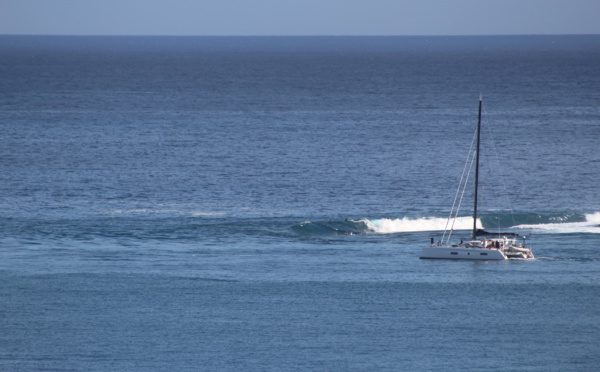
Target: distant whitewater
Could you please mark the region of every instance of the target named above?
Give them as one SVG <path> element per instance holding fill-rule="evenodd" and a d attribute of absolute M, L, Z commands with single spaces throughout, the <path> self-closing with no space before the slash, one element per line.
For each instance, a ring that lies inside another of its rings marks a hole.
<path fill-rule="evenodd" d="M 313 234 L 317 235 L 340 234 L 352 235 L 357 234 L 387 234 L 407 232 L 436 231 L 444 230 L 447 225 L 447 219 L 443 218 L 428 217 L 413 219 L 406 217 L 395 219 L 384 218 L 378 219 L 368 219 L 336 221 L 306 221 L 293 227 L 299 234 Z M 472 228 L 472 223 L 473 219 L 470 217 L 461 217 L 454 223 L 454 229 L 459 230 L 467 230 Z M 477 225 L 480 226 L 480 220 Z"/>
<path fill-rule="evenodd" d="M 477 227 L 489 230 L 510 228 L 519 231 L 530 231 L 540 233 L 600 233 L 600 212 L 586 214 L 574 213 L 567 213 L 559 215 L 549 214 L 539 214 L 525 213 L 513 215 L 503 215 L 485 216 L 477 220 Z M 427 231 L 442 231 L 446 229 L 463 230 L 472 230 L 473 222 L 472 217 L 462 217 L 457 219 L 454 225 L 450 225 L 445 218 L 426 217 L 413 219 L 405 217 L 404 218 L 392 219 L 384 218 L 371 220 L 367 219 L 361 220 L 371 232 L 382 234 Z"/>
<path fill-rule="evenodd" d="M 405 232 L 436 231 L 444 230 L 452 227 L 446 218 L 441 218 L 429 217 L 413 219 L 405 217 L 403 218 L 393 219 L 383 218 L 370 220 L 368 219 L 360 220 L 365 223 L 370 231 L 377 233 L 384 234 Z M 453 228 L 456 230 L 467 230 L 472 228 L 473 224 L 473 217 L 460 217 L 454 223 Z M 478 219 L 477 227 L 481 227 L 481 221 Z"/>
<path fill-rule="evenodd" d="M 473 226 L 473 217 L 460 217 L 453 223 L 445 218 L 433 217 L 412 218 L 403 217 L 394 219 L 390 218 L 382 218 L 336 221 L 306 221 L 294 226 L 293 230 L 302 235 L 317 235 L 344 234 L 348 235 L 361 234 L 388 234 L 413 232 L 442 231 L 448 229 L 463 231 L 471 230 Z M 477 228 L 487 229 L 493 231 L 500 229 L 511 229 L 517 232 L 554 233 L 562 234 L 571 233 L 600 233 L 600 212 L 586 214 L 575 213 L 555 214 L 544 214 L 524 213 L 512 215 L 496 215 L 484 216 L 477 221 Z"/>
<path fill-rule="evenodd" d="M 573 221 L 569 218 L 562 220 L 559 219 L 555 222 L 539 224 L 523 224 L 515 226 L 516 229 L 529 230 L 533 230 L 539 233 L 554 233 L 559 234 L 582 233 L 600 233 L 600 212 L 594 212 L 596 213 L 584 214 L 584 221 L 577 220 Z"/>
<path fill-rule="evenodd" d="M 485 229 L 504 229 L 509 228 L 521 231 L 525 230 L 540 233 L 550 232 L 555 233 L 600 233 L 600 212 L 590 213 L 591 214 L 569 213 L 559 215 L 547 214 L 535 214 L 527 213 L 512 215 L 505 215 L 485 216 L 477 220 L 477 227 Z M 472 217 L 462 217 L 457 219 L 454 225 L 449 224 L 445 218 L 426 217 L 413 219 L 405 217 L 404 218 L 392 219 L 385 218 L 372 220 L 366 219 L 361 220 L 371 232 L 382 234 L 427 231 L 442 231 L 446 229 L 463 230 L 472 230 L 473 222 Z"/>

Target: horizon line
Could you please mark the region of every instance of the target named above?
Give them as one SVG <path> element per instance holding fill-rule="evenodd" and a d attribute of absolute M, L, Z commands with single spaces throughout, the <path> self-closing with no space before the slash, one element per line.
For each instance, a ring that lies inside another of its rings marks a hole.
<path fill-rule="evenodd" d="M 0 37 L 9 36 L 62 37 L 491 37 L 500 36 L 504 37 L 509 36 L 600 36 L 600 33 L 535 33 L 493 34 L 283 34 L 279 35 L 259 34 L 172 34 L 165 35 L 163 34 L 33 34 L 14 34 L 10 33 L 6 34 L 0 33 Z"/>

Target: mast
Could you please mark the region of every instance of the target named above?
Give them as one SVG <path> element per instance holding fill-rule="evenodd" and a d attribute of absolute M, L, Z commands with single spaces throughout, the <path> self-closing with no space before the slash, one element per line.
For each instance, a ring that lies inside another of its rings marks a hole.
<path fill-rule="evenodd" d="M 476 155 L 475 174 L 475 181 L 474 200 L 473 221 L 473 226 L 472 239 L 475 240 L 477 239 L 476 233 L 477 229 L 477 218 L 478 196 L 479 168 L 480 150 L 480 138 L 481 126 L 482 104 L 482 95 L 480 95 L 478 116 L 477 133 Z"/>

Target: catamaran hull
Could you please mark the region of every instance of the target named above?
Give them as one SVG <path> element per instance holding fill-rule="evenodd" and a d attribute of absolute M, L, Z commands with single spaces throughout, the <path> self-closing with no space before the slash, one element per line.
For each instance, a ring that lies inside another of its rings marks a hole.
<path fill-rule="evenodd" d="M 477 248 L 471 247 L 467 248 L 463 247 L 435 246 L 421 248 L 420 259 L 448 259 L 471 260 L 506 260 L 507 258 L 500 250 L 496 249 Z"/>

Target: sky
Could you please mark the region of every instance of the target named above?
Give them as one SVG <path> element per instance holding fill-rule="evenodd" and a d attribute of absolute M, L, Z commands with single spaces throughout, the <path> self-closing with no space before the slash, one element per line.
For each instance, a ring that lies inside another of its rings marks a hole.
<path fill-rule="evenodd" d="M 226 36 L 241 35 L 503 35 L 526 34 L 600 34 L 600 0 L 0 0 L 0 35 L 222 35 Z"/>

